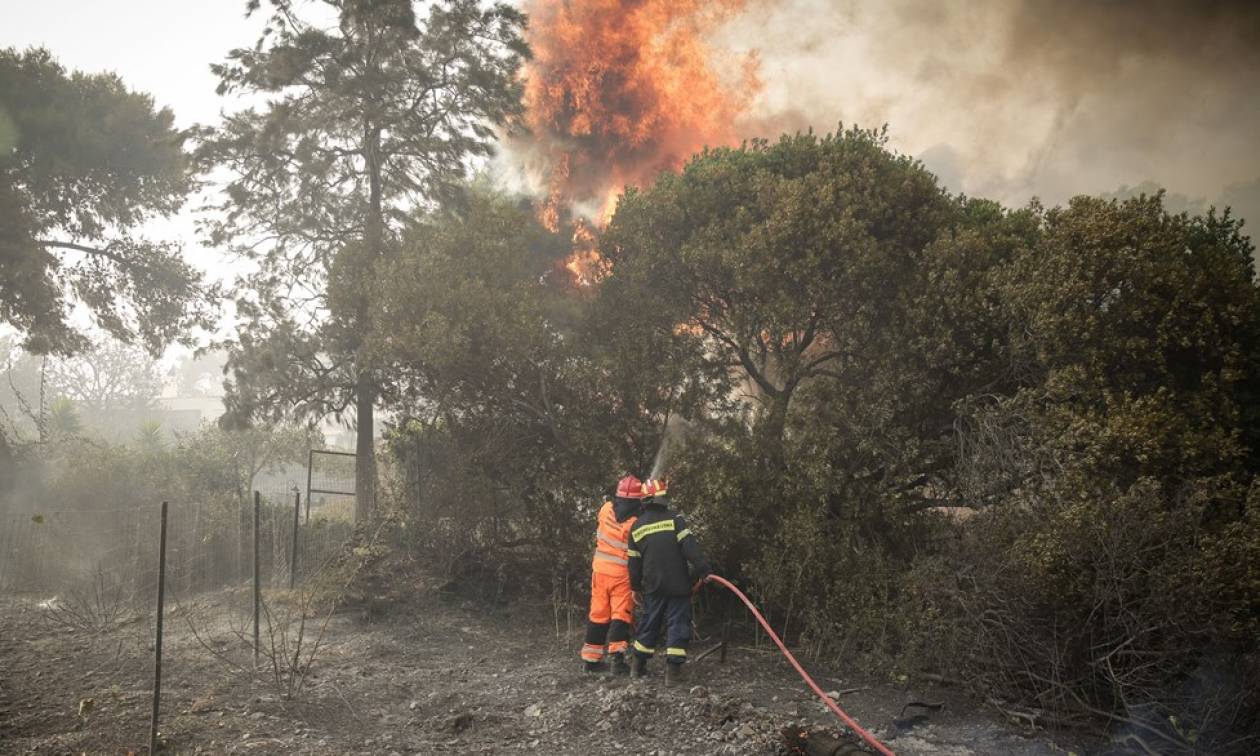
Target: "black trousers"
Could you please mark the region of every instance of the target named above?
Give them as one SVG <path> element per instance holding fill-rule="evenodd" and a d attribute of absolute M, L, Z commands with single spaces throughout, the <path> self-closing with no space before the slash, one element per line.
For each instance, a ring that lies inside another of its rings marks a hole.
<path fill-rule="evenodd" d="M 653 654 L 664 626 L 666 639 L 666 656 L 669 663 L 684 663 L 691 636 L 692 620 L 691 596 L 670 596 L 645 594 L 643 615 L 638 625 L 638 631 L 634 644 L 635 655 L 649 659 Z"/>

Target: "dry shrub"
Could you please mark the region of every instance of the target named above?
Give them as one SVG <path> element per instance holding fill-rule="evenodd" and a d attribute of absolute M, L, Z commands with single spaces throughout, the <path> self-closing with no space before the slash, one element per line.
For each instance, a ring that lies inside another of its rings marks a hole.
<path fill-rule="evenodd" d="M 974 517 L 957 549 L 944 557 L 920 563 L 908 581 L 906 597 L 919 617 L 920 662 L 963 676 L 997 705 L 1024 712 L 1036 724 L 1103 724 L 1112 733 L 1138 738 L 1160 753 L 1248 753 L 1260 742 L 1260 670 L 1256 624 L 1260 597 L 1241 600 L 1240 589 L 1260 579 L 1260 520 L 1256 496 L 1222 479 L 1198 481 L 1171 491 L 1147 478 L 1122 491 L 1106 491 L 1075 478 L 1023 496 L 1021 502 Z M 1211 523 L 1220 509 L 1244 507 L 1250 511 L 1242 524 L 1219 531 Z"/>
<path fill-rule="evenodd" d="M 40 604 L 46 618 L 55 624 L 94 636 L 108 633 L 136 618 L 138 603 L 134 588 L 118 578 L 116 574 L 106 570 L 98 565 L 88 581 L 69 589 L 63 597 L 55 597 Z"/>

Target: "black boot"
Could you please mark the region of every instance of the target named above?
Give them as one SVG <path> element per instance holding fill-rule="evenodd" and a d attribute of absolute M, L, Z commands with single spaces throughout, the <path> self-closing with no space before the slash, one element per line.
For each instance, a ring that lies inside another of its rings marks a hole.
<path fill-rule="evenodd" d="M 665 686 L 670 687 L 685 682 L 686 676 L 684 669 L 684 664 L 680 662 L 668 662 L 666 665 L 665 682 Z"/>
<path fill-rule="evenodd" d="M 584 671 L 587 673 L 601 673 L 607 670 L 607 666 L 603 662 L 589 661 L 584 661 Z"/>
<path fill-rule="evenodd" d="M 612 673 L 615 675 L 625 675 L 630 673 L 630 668 L 625 659 L 625 655 L 622 653 L 616 653 L 612 655 Z"/>
<path fill-rule="evenodd" d="M 632 657 L 632 667 L 631 672 L 633 677 L 638 678 L 644 678 L 647 674 L 647 658 L 636 654 Z"/>

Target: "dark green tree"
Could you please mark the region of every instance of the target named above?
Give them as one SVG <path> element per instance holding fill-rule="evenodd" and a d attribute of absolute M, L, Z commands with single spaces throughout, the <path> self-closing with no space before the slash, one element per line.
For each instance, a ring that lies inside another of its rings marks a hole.
<path fill-rule="evenodd" d="M 518 556 L 533 554 L 540 572 L 558 579 L 566 569 L 583 571 L 589 520 L 603 493 L 627 470 L 647 476 L 669 416 L 683 414 L 709 386 L 685 349 L 676 349 L 672 325 L 654 324 L 649 313 L 613 284 L 597 293 L 574 285 L 563 265 L 571 250 L 571 233 L 546 230 L 529 204 L 474 188 L 461 212 L 432 213 L 407 233 L 379 286 L 371 345 L 378 364 L 387 365 L 396 379 L 385 400 L 397 421 L 388 436 L 404 480 L 423 518 L 459 520 L 461 527 L 423 545 L 447 553 L 468 555 L 510 544 Z M 558 537 L 564 545 L 565 559 L 556 559 Z"/>
<path fill-rule="evenodd" d="M 242 325 L 230 355 L 229 415 L 238 421 L 293 412 L 310 416 L 336 415 L 352 409 L 357 427 L 357 519 L 370 515 L 375 497 L 374 409 L 385 379 L 363 348 L 365 335 L 373 330 L 371 302 L 378 264 L 386 258 L 417 208 L 456 200 L 455 187 L 471 159 L 490 153 L 495 128 L 514 122 L 520 108 L 519 67 L 528 51 L 520 35 L 524 15 L 507 5 L 461 0 L 433 3 L 421 19 L 410 0 L 324 0 L 320 5 L 336 19 L 331 25 L 302 18 L 294 1 L 274 0 L 264 32 L 255 47 L 233 50 L 224 64 L 214 66 L 222 94 L 266 95 L 266 105 L 236 111 L 204 144 L 200 157 L 232 173 L 210 232 L 215 242 L 229 242 L 258 267 L 243 285 L 255 294 L 237 303 Z M 254 0 L 246 6 L 252 14 L 262 5 Z"/>
<path fill-rule="evenodd" d="M 971 654 L 967 672 L 984 688 L 1069 713 L 1089 712 L 1131 722 L 1167 752 L 1250 753 L 1257 733 L 1256 706 L 1257 600 L 1254 555 L 1260 547 L 1260 519 L 1256 518 L 1257 388 L 1260 384 L 1260 300 L 1254 279 L 1253 246 L 1230 215 L 1170 213 L 1158 193 L 1119 201 L 1079 196 L 1060 209 L 1029 208 L 1036 237 L 990 271 L 986 290 L 997 296 L 990 316 L 1004 327 L 1005 379 L 994 387 L 975 387 L 959 405 L 960 464 L 974 483 L 1000 484 L 988 490 L 968 486 L 988 507 L 970 521 L 949 557 L 949 576 L 922 593 L 923 604 L 957 633 L 952 643 L 934 638 L 941 659 Z M 1213 670 L 1213 695 L 1204 698 L 1195 686 L 1206 668 Z"/>
<path fill-rule="evenodd" d="M 380 286 L 372 344 L 378 363 L 388 365 L 397 379 L 388 401 L 399 421 L 394 444 L 409 470 L 421 454 L 419 502 L 427 518 L 437 512 L 459 513 L 464 523 L 457 541 L 465 547 L 524 538 L 536 542 L 544 532 L 564 532 L 573 521 L 575 489 L 594 493 L 608 448 L 602 437 L 591 437 L 586 419 L 594 407 L 588 366 L 571 338 L 583 303 L 552 284 L 570 248 L 566 237 L 544 229 L 528 206 L 475 190 L 462 213 L 436 212 L 407 233 Z"/>
<path fill-rule="evenodd" d="M 784 469 L 783 433 L 796 390 L 813 379 L 839 375 L 855 354 L 867 349 L 897 297 L 897 290 L 952 212 L 952 205 L 932 175 L 913 159 L 887 151 L 883 133 L 852 129 L 821 137 L 811 133 L 785 137 L 773 144 L 757 140 L 740 148 L 708 151 L 694 158 L 679 175 L 665 174 L 648 190 L 628 192 L 620 202 L 600 248 L 612 264 L 612 278 L 635 290 L 641 308 L 672 320 L 674 329 L 697 334 L 706 360 L 745 381 L 747 395 L 754 397 L 765 473 Z"/>
<path fill-rule="evenodd" d="M 146 240 L 139 232 L 148 220 L 173 214 L 196 186 L 184 143 L 188 133 L 175 129 L 170 109 L 156 109 L 150 96 L 129 90 L 116 75 L 69 73 L 44 49 L 21 52 L 0 49 L 0 320 L 22 332 L 29 352 L 70 354 L 87 346 L 87 338 L 67 320 L 72 307 L 82 304 L 98 326 L 121 341 L 139 341 L 155 353 L 193 327 L 209 322 L 211 300 L 198 272 L 184 261 L 176 244 Z"/>
<path fill-rule="evenodd" d="M 1156 193 L 1122 201 L 1077 196 L 1065 207 L 1044 212 L 1039 242 L 1013 260 L 996 278 L 1010 335 L 1009 352 L 1020 381 L 1016 399 L 1038 433 L 1062 452 L 1058 462 L 1082 463 L 1095 475 L 1126 487 L 1142 476 L 1152 476 L 1168 482 L 1254 467 L 1257 442 L 1256 380 L 1260 373 L 1260 304 L 1254 280 L 1253 246 L 1231 216 L 1170 214 Z"/>

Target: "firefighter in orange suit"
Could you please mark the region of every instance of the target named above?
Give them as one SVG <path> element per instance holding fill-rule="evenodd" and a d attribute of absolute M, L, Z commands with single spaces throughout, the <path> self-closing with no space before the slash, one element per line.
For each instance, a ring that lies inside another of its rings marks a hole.
<path fill-rule="evenodd" d="M 630 530 L 634 526 L 644 493 L 641 481 L 632 474 L 619 481 L 613 500 L 604 503 L 598 514 L 592 570 L 590 606 L 584 644 L 580 653 L 588 673 L 604 670 L 603 660 L 606 653 L 611 658 L 613 673 L 626 674 L 630 671 L 626 658 L 630 636 L 634 600 L 629 578 L 627 549 Z"/>

